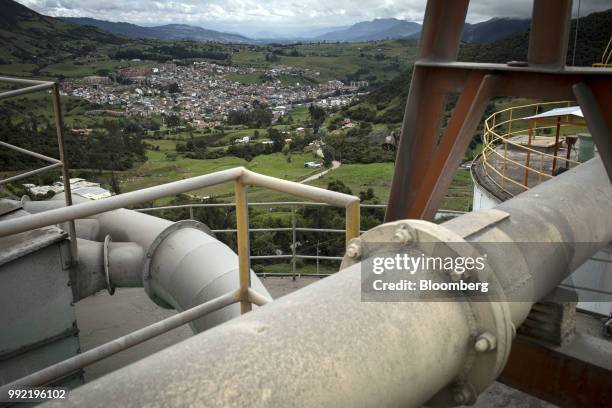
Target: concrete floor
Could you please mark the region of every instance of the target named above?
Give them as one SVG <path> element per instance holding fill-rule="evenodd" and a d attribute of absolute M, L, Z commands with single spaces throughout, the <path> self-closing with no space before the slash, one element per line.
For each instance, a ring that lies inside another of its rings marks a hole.
<path fill-rule="evenodd" d="M 81 348 L 84 352 L 94 347 L 160 320 L 175 313 L 174 311 L 161 309 L 152 302 L 141 288 L 131 288 L 129 289 L 118 289 L 113 297 L 103 292 L 85 299 L 76 304 L 77 319 L 80 331 Z M 143 358 L 191 336 L 193 332 L 186 326 L 179 328 L 89 366 L 85 370 L 85 381 L 91 381 L 106 374 Z M 499 383 L 495 383 L 479 399 L 475 407 L 484 408 L 488 407 L 495 408 L 509 407 L 530 408 L 554 408 L 554 406 L 545 402 Z M 320 279 L 316 278 L 301 277 L 294 281 L 290 278 L 267 277 L 263 283 L 275 299 L 287 294 Z"/>

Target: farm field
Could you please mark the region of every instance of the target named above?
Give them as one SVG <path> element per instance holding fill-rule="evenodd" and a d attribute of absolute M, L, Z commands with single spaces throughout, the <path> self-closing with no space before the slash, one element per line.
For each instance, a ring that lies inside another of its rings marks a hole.
<path fill-rule="evenodd" d="M 159 150 L 147 150 L 148 160 L 136 167 L 120 174 L 120 185 L 123 192 L 131 191 L 156 185 L 236 167 L 243 166 L 253 171 L 266 175 L 293 181 L 299 181 L 321 170 L 304 168 L 304 163 L 317 159 L 312 153 L 292 154 L 290 163 L 282 153 L 277 153 L 257 156 L 249 162 L 240 158 L 229 156 L 216 159 L 207 159 L 201 160 L 178 157 L 174 160 L 169 160 L 165 154 L 175 152 L 176 142 L 169 140 L 146 140 L 151 146 L 159 146 Z M 201 189 L 190 193 L 195 199 L 210 196 L 232 200 L 233 185 L 225 184 Z M 251 200 L 256 201 L 257 196 L 262 200 L 270 200 L 270 194 L 278 194 L 258 189 L 252 189 Z M 167 204 L 173 197 L 158 200 L 155 204 L 160 205 Z"/>

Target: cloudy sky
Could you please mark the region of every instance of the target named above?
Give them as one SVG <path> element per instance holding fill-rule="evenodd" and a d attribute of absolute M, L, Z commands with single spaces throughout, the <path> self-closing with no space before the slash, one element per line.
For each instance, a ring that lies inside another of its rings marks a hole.
<path fill-rule="evenodd" d="M 311 29 L 349 25 L 361 21 L 377 18 L 392 17 L 421 22 L 423 17 L 426 0 L 175 0 L 163 1 L 141 0 L 17 0 L 21 3 L 43 14 L 55 16 L 89 17 L 112 21 L 123 21 L 143 25 L 156 25 L 172 23 L 183 23 L 197 25 L 213 29 L 235 32 L 252 36 L 265 33 L 296 34 Z M 482 21 L 494 17 L 529 17 L 533 0 L 472 0 L 467 21 L 474 22 Z M 580 15 L 612 7 L 611 0 L 582 0 Z M 578 1 L 574 0 L 574 16 Z"/>

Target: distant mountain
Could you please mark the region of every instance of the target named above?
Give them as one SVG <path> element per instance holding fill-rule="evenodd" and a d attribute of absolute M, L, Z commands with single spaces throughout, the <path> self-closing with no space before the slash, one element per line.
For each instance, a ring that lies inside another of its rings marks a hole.
<path fill-rule="evenodd" d="M 606 11 L 594 13 L 580 18 L 575 65 L 580 66 L 590 66 L 594 63 L 600 61 L 603 52 L 610 38 L 610 27 L 612 27 L 612 9 Z M 528 51 L 529 32 L 520 32 L 489 43 L 479 43 L 467 44 L 460 49 L 459 57 L 461 61 L 504 63 L 514 60 L 526 60 Z M 573 54 L 573 41 L 569 41 L 567 63 L 571 66 Z M 572 19 L 570 31 L 574 35 L 576 24 L 576 19 Z"/>
<path fill-rule="evenodd" d="M 421 31 L 421 25 L 417 23 L 393 18 L 387 18 L 383 19 L 376 19 L 371 21 L 361 22 L 355 24 L 345 29 L 335 30 L 316 37 L 315 39 L 321 41 L 360 42 L 365 41 L 383 40 L 389 38 L 401 38 L 413 35 Z"/>
<path fill-rule="evenodd" d="M 360 99 L 356 106 L 364 106 L 366 110 L 371 106 L 384 107 L 378 114 L 376 120 L 380 123 L 390 124 L 401 122 L 403 118 L 412 74 L 412 68 L 381 84 L 367 95 Z M 519 32 L 490 43 L 464 43 L 460 48 L 458 61 L 504 63 L 514 60 L 526 60 L 529 42 L 529 32 Z M 593 13 L 580 19 L 579 28 L 578 43 L 575 66 L 590 66 L 594 63 L 600 61 L 603 52 L 609 40 L 610 30 L 612 26 L 612 9 L 603 12 Z M 569 44 L 567 62 L 571 64 L 573 53 L 573 42 Z M 576 26 L 576 19 L 572 19 L 570 31 L 573 34 Z M 360 109 L 354 106 L 343 109 Z"/>
<path fill-rule="evenodd" d="M 158 35 L 154 29 L 148 27 L 144 27 L 129 23 L 123 22 L 113 22 L 84 17 L 59 17 L 61 20 L 83 26 L 93 26 L 105 31 L 118 35 L 125 36 L 131 38 L 156 39 Z"/>
<path fill-rule="evenodd" d="M 497 40 L 517 33 L 526 32 L 529 30 L 531 21 L 528 19 L 502 18 L 494 18 L 486 21 L 474 24 L 465 23 L 462 39 L 463 41 L 469 43 L 478 43 L 482 44 L 491 43 Z"/>
<path fill-rule="evenodd" d="M 12 0 L 0 0 L 0 64 L 7 64 L 15 62 L 32 63 L 37 63 L 43 60 L 58 61 L 77 55 L 87 54 L 99 44 L 112 44 L 119 45 L 128 41 L 124 38 L 102 31 L 96 28 L 76 25 L 54 18 L 41 15 Z"/>
<path fill-rule="evenodd" d="M 511 36 L 518 33 L 523 33 L 529 31 L 531 20 L 527 19 L 505 18 L 493 18 L 483 22 L 473 24 L 465 23 L 462 37 L 462 41 L 466 43 L 477 44 L 487 44 L 492 43 L 500 39 Z M 409 36 L 409 38 L 419 39 L 421 33 L 420 31 Z"/>
<path fill-rule="evenodd" d="M 151 27 L 144 27 L 130 23 L 120 22 L 112 22 L 90 18 L 61 17 L 62 20 L 73 23 L 85 26 L 93 26 L 117 35 L 125 36 L 131 38 L 176 40 L 212 41 L 226 43 L 251 43 L 255 41 L 241 35 L 227 33 L 206 29 L 200 27 L 181 24 L 174 24 Z"/>
<path fill-rule="evenodd" d="M 296 37 L 305 38 L 312 38 L 321 36 L 340 31 L 349 29 L 352 26 L 348 25 L 344 25 L 342 26 L 328 27 L 312 29 L 301 33 Z"/>

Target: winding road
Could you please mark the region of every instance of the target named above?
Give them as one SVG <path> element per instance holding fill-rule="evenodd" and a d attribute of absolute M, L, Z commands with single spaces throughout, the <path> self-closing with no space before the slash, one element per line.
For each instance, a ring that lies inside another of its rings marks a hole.
<path fill-rule="evenodd" d="M 300 183 L 306 183 L 320 178 L 329 172 L 341 166 L 341 162 L 337 161 L 333 160 L 335 161 L 332 161 L 332 167 L 321 172 L 315 174 L 299 182 Z"/>

